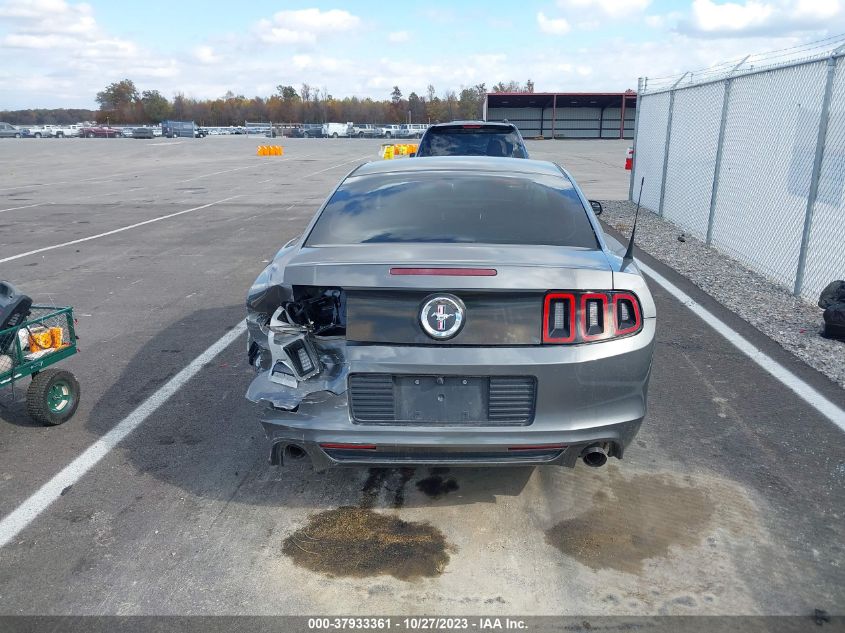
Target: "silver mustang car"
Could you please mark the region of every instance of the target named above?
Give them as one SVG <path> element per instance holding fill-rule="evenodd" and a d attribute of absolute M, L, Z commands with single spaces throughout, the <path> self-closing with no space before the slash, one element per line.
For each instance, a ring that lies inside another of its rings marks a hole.
<path fill-rule="evenodd" d="M 271 463 L 308 457 L 318 471 L 334 465 L 446 465 L 575 464 L 580 456 L 589 466 L 602 466 L 609 456 L 620 458 L 643 421 L 654 345 L 656 308 L 637 264 L 609 249 L 592 207 L 569 174 L 554 163 L 523 159 L 476 157 L 435 157 L 367 163 L 346 176 L 317 212 L 302 236 L 285 245 L 252 285 L 247 299 L 248 357 L 257 372 L 246 397 L 259 405 L 261 422 L 272 444 Z"/>

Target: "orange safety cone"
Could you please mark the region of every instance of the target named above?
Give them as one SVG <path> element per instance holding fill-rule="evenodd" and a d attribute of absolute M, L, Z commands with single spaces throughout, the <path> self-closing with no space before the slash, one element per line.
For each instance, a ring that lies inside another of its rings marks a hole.
<path fill-rule="evenodd" d="M 632 171 L 633 161 L 633 155 L 634 151 L 633 148 L 628 148 L 626 156 L 625 165 L 625 170 Z"/>
<path fill-rule="evenodd" d="M 284 147 L 282 146 L 278 146 L 279 153 L 278 154 L 279 156 L 283 156 L 284 154 Z"/>

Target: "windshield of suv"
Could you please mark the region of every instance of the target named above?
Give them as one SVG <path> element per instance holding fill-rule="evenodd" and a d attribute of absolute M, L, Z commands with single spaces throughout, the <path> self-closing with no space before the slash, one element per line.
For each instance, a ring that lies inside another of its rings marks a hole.
<path fill-rule="evenodd" d="M 523 158 L 528 158 L 517 132 L 503 127 L 443 127 L 429 129 L 419 145 L 417 156 L 453 156 L 457 155 L 472 156 L 489 156 Z"/>
<path fill-rule="evenodd" d="M 335 193 L 325 207 L 308 237 L 306 246 L 320 246 L 386 242 L 420 242 L 546 245 L 598 248 L 598 242 L 581 200 L 568 178 L 545 175 L 439 171 L 395 174 L 380 174 L 349 178 Z"/>

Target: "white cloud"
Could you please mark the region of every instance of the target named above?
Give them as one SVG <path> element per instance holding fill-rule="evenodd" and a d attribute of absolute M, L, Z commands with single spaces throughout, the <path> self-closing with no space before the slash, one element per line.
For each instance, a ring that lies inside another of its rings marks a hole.
<path fill-rule="evenodd" d="M 193 52 L 195 59 L 204 64 L 213 64 L 219 62 L 222 58 L 214 52 L 213 47 L 206 45 L 196 46 Z"/>
<path fill-rule="evenodd" d="M 542 12 L 538 12 L 536 17 L 539 28 L 544 33 L 555 35 L 561 35 L 567 33 L 571 30 L 571 27 L 567 20 L 563 18 L 549 18 Z"/>
<path fill-rule="evenodd" d="M 623 17 L 642 12 L 650 5 L 651 0 L 558 0 L 557 4 L 564 10 L 581 13 L 588 13 L 594 15 L 596 11 L 600 12 L 606 17 L 616 18 Z"/>
<path fill-rule="evenodd" d="M 6 65 L 9 72 L 0 75 L 0 92 L 5 100 L 27 98 L 23 105 L 34 106 L 45 102 L 73 106 L 91 106 L 95 93 L 109 82 L 129 77 L 139 82 L 175 77 L 179 72 L 175 61 L 158 56 L 140 46 L 136 42 L 107 33 L 97 24 L 92 7 L 84 3 L 74 3 L 63 0 L 10 0 L 0 5 L 0 21 L 5 31 L 0 38 L 0 57 L 15 59 L 16 63 Z"/>
<path fill-rule="evenodd" d="M 730 2 L 718 5 L 710 0 L 694 0 L 692 7 L 692 16 L 694 23 L 698 29 L 705 32 L 722 31 L 739 31 L 762 25 L 771 18 L 775 10 L 772 5 L 752 0 L 748 0 L 743 4 Z"/>
<path fill-rule="evenodd" d="M 680 23 L 680 31 L 709 37 L 770 35 L 781 33 L 795 33 L 805 31 L 841 28 L 844 18 L 842 0 L 747 0 L 718 3 L 711 0 L 693 0 L 690 17 Z"/>
<path fill-rule="evenodd" d="M 267 43 L 298 44 L 312 44 L 317 42 L 319 36 L 356 30 L 361 24 L 361 19 L 345 10 L 333 9 L 325 11 L 315 8 L 297 10 L 281 11 L 276 13 L 269 19 L 260 19 L 256 25 L 255 29 L 260 39 Z"/>
<path fill-rule="evenodd" d="M 409 41 L 411 35 L 406 31 L 396 31 L 388 33 L 388 40 L 393 43 L 401 43 Z"/>

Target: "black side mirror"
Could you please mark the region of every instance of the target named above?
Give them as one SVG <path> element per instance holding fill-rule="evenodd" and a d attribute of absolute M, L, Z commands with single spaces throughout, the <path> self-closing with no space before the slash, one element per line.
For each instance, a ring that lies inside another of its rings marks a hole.
<path fill-rule="evenodd" d="M 594 200 L 590 200 L 589 202 L 592 208 L 592 209 L 596 215 L 601 215 L 603 210 L 602 206 L 600 202 Z"/>

